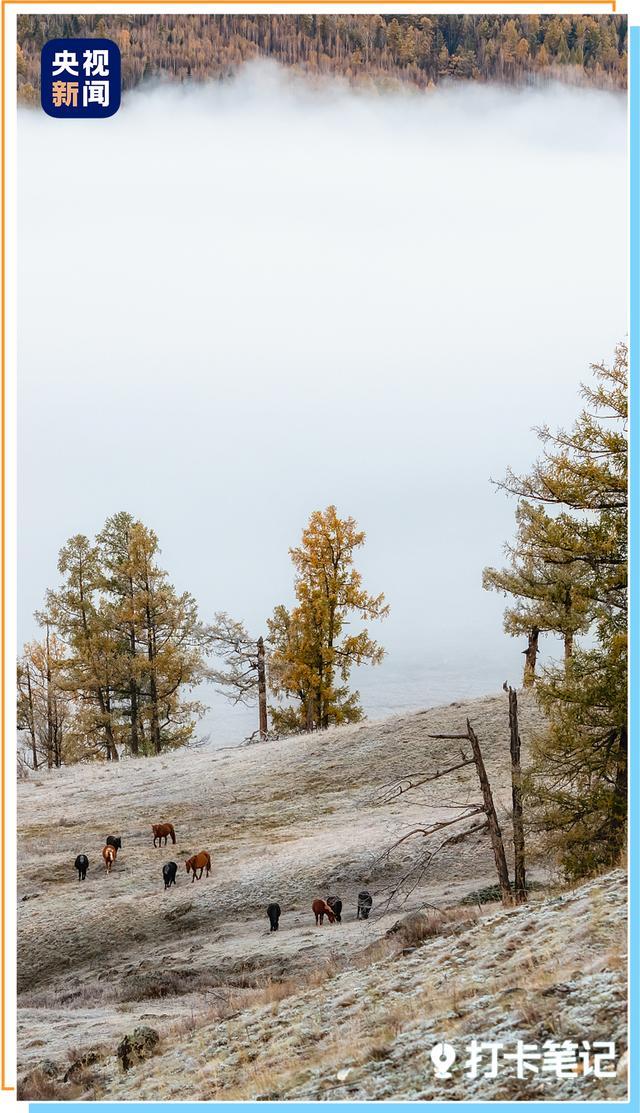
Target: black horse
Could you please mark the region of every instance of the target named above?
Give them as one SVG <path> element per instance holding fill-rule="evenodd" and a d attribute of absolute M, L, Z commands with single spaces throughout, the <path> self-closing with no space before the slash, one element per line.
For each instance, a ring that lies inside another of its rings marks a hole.
<path fill-rule="evenodd" d="M 327 904 L 331 907 L 333 911 L 335 916 L 336 922 L 341 923 L 341 914 L 343 905 L 341 899 L 338 897 L 329 897 L 327 900 Z"/>
<path fill-rule="evenodd" d="M 112 846 L 119 851 L 122 847 L 121 837 L 116 837 L 111 835 L 107 835 L 105 841 L 106 845 Z"/>
<path fill-rule="evenodd" d="M 165 890 L 173 884 L 176 884 L 177 864 L 174 862 L 169 862 L 163 865 L 162 870 L 164 880 Z"/>
<path fill-rule="evenodd" d="M 281 913 L 281 909 L 278 903 L 270 903 L 267 909 L 267 914 L 270 921 L 270 932 L 277 931 L 279 926 L 279 920 Z"/>
<path fill-rule="evenodd" d="M 357 919 L 368 919 L 372 904 L 372 895 L 367 891 L 362 891 L 358 894 L 357 915 Z"/>
<path fill-rule="evenodd" d="M 83 854 L 81 854 L 76 857 L 74 864 L 74 868 L 78 871 L 78 880 L 85 880 L 87 871 L 89 866 L 89 862 L 87 856 Z"/>

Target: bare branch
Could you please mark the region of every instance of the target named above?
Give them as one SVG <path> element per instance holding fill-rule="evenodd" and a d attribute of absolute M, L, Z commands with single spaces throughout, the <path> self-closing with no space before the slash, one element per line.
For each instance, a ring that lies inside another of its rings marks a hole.
<path fill-rule="evenodd" d="M 409 774 L 383 789 L 383 793 L 378 802 L 382 804 L 396 799 L 407 792 L 421 787 L 426 784 L 441 778 L 457 770 L 474 763 L 473 757 L 464 757 L 460 763 L 442 770 L 437 770 L 434 774 L 424 775 L 420 773 Z M 422 779 L 415 780 L 416 776 Z"/>

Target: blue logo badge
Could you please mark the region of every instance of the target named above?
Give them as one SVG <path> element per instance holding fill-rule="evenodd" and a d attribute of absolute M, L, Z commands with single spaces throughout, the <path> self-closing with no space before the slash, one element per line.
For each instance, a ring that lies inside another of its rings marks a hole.
<path fill-rule="evenodd" d="M 41 104 L 46 114 L 58 118 L 105 118 L 114 115 L 120 106 L 121 94 L 121 57 L 118 45 L 109 39 L 64 38 L 51 40 L 44 44 L 41 53 Z"/>

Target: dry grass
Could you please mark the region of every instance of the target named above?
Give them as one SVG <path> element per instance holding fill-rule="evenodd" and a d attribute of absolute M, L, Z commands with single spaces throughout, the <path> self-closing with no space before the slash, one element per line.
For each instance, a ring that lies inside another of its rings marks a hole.
<path fill-rule="evenodd" d="M 122 1100 L 176 1095 L 219 1100 L 397 1097 L 412 1093 L 406 1078 L 427 1079 L 425 1058 L 437 1032 L 455 1041 L 477 1035 L 500 1039 L 513 1032 L 536 1042 L 553 1035 L 562 1039 L 578 1035 L 568 1003 L 578 1001 L 596 1027 L 601 1024 L 599 1009 L 611 1010 L 609 981 L 604 984 L 604 997 L 597 998 L 591 978 L 618 970 L 617 985 L 624 986 L 624 932 L 617 932 L 620 883 L 612 881 L 569 893 L 558 908 L 541 901 L 519 910 L 502 910 L 470 924 L 445 914 L 424 925 L 430 934 L 408 954 L 400 929 L 387 936 L 360 956 L 359 964 L 331 963 L 301 979 L 269 981 L 259 988 L 233 993 L 204 1013 L 198 1011 L 166 1031 L 156 1059 L 117 1083 L 93 1079 L 94 1096 Z M 577 938 L 576 928 L 589 921 L 594 907 L 603 909 L 609 937 L 605 947 L 600 934 L 586 943 Z M 507 1080 L 497 1097 L 520 1100 L 529 1095 Z M 584 991 L 576 985 L 576 964 L 580 965 Z M 429 1091 L 426 1098 L 444 1095 Z M 198 1063 L 195 1071 L 184 1063 Z"/>
<path fill-rule="evenodd" d="M 487 835 L 473 835 L 437 855 L 406 904 L 407 918 L 385 904 L 393 886 L 422 850 L 418 843 L 405 843 L 390 862 L 383 854 L 396 837 L 425 817 L 451 817 L 438 781 L 425 799 L 374 806 L 383 786 L 427 761 L 437 767 L 447 758 L 447 744 L 429 740 L 428 734 L 453 732 L 470 715 L 480 737 L 494 794 L 505 808 L 510 798 L 506 702 L 501 695 L 460 705 L 241 750 L 195 752 L 121 763 L 120 768 L 91 767 L 43 773 L 20 784 L 20 895 L 31 898 L 20 904 L 20 1056 L 22 1073 L 32 1072 L 46 1056 L 68 1067 L 70 1048 L 88 1050 L 100 1043 L 108 1053 L 97 1077 L 80 1080 L 97 1095 L 136 1098 L 135 1077 L 145 1098 L 239 1095 L 297 1089 L 309 1063 L 320 1074 L 340 1068 L 346 1054 L 364 1071 L 367 1063 L 384 1063 L 391 1046 L 418 1025 L 445 1012 L 452 1024 L 463 1027 L 480 993 L 500 971 L 490 963 L 525 959 L 514 982 L 536 972 L 535 959 L 510 938 L 484 938 L 482 985 L 452 969 L 444 986 L 440 973 L 463 936 L 471 945 L 492 907 L 460 906 L 463 896 L 495 881 L 495 866 Z M 162 1032 L 162 1047 L 144 1075 L 120 1079 L 109 1063 L 120 1037 L 141 1022 Z M 182 864 L 177 887 L 164 893 L 160 865 L 206 847 L 212 855 L 211 879 L 187 883 Z M 332 892 L 344 900 L 343 924 L 314 928 L 311 899 Z M 98 855 L 107 831 L 123 835 L 123 848 L 110 879 L 98 868 Z M 175 822 L 178 844 L 154 850 L 148 825 L 160 817 Z M 424 984 L 406 982 L 406 969 L 432 952 L 439 955 Z M 365 886 L 374 894 L 374 912 L 367 923 L 355 919 L 357 892 Z M 540 715 L 525 695 L 521 707 L 523 746 Z M 79 851 L 90 855 L 88 882 L 77 884 L 71 864 Z M 273 898 L 284 908 L 279 932 L 270 935 L 265 910 Z M 199 1065 L 192 1078 L 173 1057 L 174 1048 L 184 1046 Z M 472 796 L 478 789 L 471 774 L 461 774 L 454 792 Z M 606 933 L 594 904 L 593 922 L 598 940 Z"/>

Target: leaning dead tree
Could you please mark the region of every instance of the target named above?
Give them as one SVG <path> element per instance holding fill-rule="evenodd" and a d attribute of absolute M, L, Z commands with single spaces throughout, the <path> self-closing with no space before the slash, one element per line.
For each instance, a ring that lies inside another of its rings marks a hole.
<path fill-rule="evenodd" d="M 217 612 L 214 617 L 214 621 L 204 629 L 204 642 L 209 652 L 222 660 L 224 668 L 207 668 L 206 677 L 220 686 L 218 690 L 233 704 L 253 705 L 257 700 L 259 725 L 258 733 L 261 741 L 267 740 L 268 734 L 266 662 L 265 644 L 262 636 L 256 639 L 252 637 L 241 623 L 233 619 L 225 612 Z"/>
<path fill-rule="evenodd" d="M 392 896 L 411 879 L 413 889 L 435 856 L 445 847 L 461 840 L 476 832 L 488 830 L 495 862 L 502 902 L 506 906 L 526 901 L 525 867 L 520 755 L 520 742 L 517 713 L 517 698 L 514 690 L 509 688 L 509 710 L 513 811 L 513 836 L 515 856 L 515 887 L 511 886 L 503 837 L 478 737 L 468 718 L 466 722 L 466 732 L 458 734 L 429 734 L 430 739 L 461 742 L 460 760 L 444 768 L 410 774 L 386 788 L 379 799 L 379 803 L 388 803 L 409 792 L 413 792 L 469 766 L 475 767 L 483 802 L 458 802 L 439 804 L 439 808 L 452 808 L 458 812 L 454 816 L 416 827 L 402 835 L 389 849 L 387 856 L 401 844 L 416 836 L 428 838 L 480 815 L 484 816 L 484 821 L 450 834 L 434 848 L 421 857 L 417 867 L 411 867 L 392 892 Z"/>
<path fill-rule="evenodd" d="M 472 753 L 472 762 L 475 766 L 483 799 L 482 809 L 485 813 L 496 866 L 502 901 L 503 905 L 510 905 L 512 901 L 512 895 L 504 844 L 491 789 L 478 738 L 468 718 L 466 724 L 467 729 L 465 734 L 457 735 L 428 735 L 432 739 L 465 741 L 470 744 Z"/>

